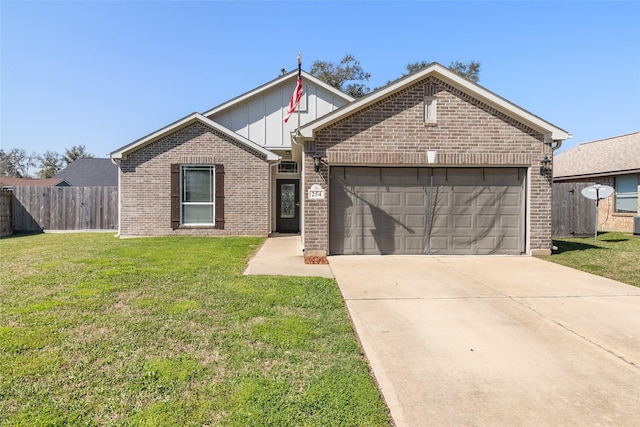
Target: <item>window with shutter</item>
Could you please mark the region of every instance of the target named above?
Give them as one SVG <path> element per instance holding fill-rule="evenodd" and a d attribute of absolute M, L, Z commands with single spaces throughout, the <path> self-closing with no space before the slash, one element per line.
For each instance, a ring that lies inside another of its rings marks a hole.
<path fill-rule="evenodd" d="M 224 168 L 222 164 L 210 165 L 187 165 L 171 164 L 171 223 L 174 230 L 182 225 L 191 226 L 213 226 L 220 229 L 224 228 Z"/>

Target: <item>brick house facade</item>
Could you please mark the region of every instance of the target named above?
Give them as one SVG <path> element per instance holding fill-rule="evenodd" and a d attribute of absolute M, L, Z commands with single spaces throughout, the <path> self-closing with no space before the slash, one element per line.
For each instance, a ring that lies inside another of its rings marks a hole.
<path fill-rule="evenodd" d="M 170 127 L 151 137 L 149 142 L 124 155 L 119 159 L 120 173 L 120 221 L 119 234 L 123 237 L 171 235 L 215 236 L 230 235 L 265 236 L 269 233 L 269 215 L 268 202 L 269 172 L 268 153 L 256 146 L 251 146 L 236 135 L 225 133 L 203 118 L 193 116 L 176 128 Z M 223 169 L 224 176 L 223 193 L 224 198 L 222 224 L 212 225 L 183 225 L 176 227 L 172 225 L 172 194 L 171 165 L 218 165 L 218 169 Z"/>
<path fill-rule="evenodd" d="M 338 166 L 407 167 L 462 168 L 466 167 L 499 168 L 510 167 L 526 169 L 528 176 L 527 188 L 526 245 L 521 252 L 533 254 L 551 254 L 551 183 L 549 178 L 538 173 L 541 160 L 546 157 L 551 158 L 554 144 L 559 140 L 568 138 L 568 134 L 545 123 L 531 123 L 525 112 L 512 105 L 489 105 L 490 98 L 484 101 L 476 95 L 489 96 L 482 88 L 467 82 L 462 83 L 448 71 L 437 65 L 396 84 L 397 89 L 361 100 L 362 107 L 340 114 L 341 110 L 336 111 L 333 118 L 303 127 L 299 141 L 304 143 L 307 154 L 305 166 L 305 189 L 315 184 L 329 188 L 330 168 Z M 326 255 L 329 249 L 329 205 L 331 196 L 321 200 L 310 200 L 305 203 L 305 255 Z M 437 100 L 437 117 L 434 123 L 425 122 L 425 96 Z M 318 174 L 314 170 L 311 155 L 317 153 L 324 158 Z M 426 153 L 431 150 L 437 153 L 437 161 L 430 165 Z M 550 128 L 556 133 L 551 136 Z"/>
<path fill-rule="evenodd" d="M 346 254 L 549 254 L 551 246 L 551 178 L 540 173 L 541 160 L 553 157 L 553 150 L 570 134 L 439 65 L 434 63 L 356 101 L 304 73 L 307 95 L 300 128 L 282 123 L 295 74 L 285 75 L 203 114 L 195 113 L 110 154 L 119 167 L 120 205 L 119 229 L 121 237 L 163 235 L 266 235 L 295 223 L 299 214 L 302 249 L 306 257 Z"/>

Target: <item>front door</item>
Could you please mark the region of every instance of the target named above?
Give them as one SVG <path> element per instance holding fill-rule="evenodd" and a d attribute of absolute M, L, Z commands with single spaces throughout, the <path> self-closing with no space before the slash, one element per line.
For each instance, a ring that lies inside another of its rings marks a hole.
<path fill-rule="evenodd" d="M 276 205 L 277 214 L 276 226 L 276 232 L 287 233 L 298 233 L 300 230 L 299 211 L 300 213 L 299 192 L 299 180 L 287 179 L 277 180 Z"/>

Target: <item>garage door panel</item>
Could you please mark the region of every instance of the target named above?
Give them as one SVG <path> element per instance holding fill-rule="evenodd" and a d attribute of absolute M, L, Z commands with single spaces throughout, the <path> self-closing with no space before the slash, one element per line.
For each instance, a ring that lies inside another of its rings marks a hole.
<path fill-rule="evenodd" d="M 484 253 L 492 251 L 498 246 L 498 240 L 496 237 L 492 236 L 488 236 L 480 239 L 477 239 L 476 243 L 477 247 L 477 250 L 482 252 Z"/>
<path fill-rule="evenodd" d="M 404 222 L 405 226 L 411 230 L 420 230 L 426 228 L 427 222 L 426 214 L 408 214 L 404 216 L 405 220 Z M 417 234 L 417 231 L 415 231 L 412 233 Z"/>
<path fill-rule="evenodd" d="M 486 229 L 490 229 L 494 227 L 496 223 L 496 219 L 494 215 L 482 214 L 478 214 L 480 215 L 476 215 L 476 227 Z"/>
<path fill-rule="evenodd" d="M 501 215 L 499 219 L 500 228 L 505 229 L 518 229 L 520 225 L 520 218 L 516 215 Z"/>
<path fill-rule="evenodd" d="M 496 204 L 500 198 L 500 197 L 493 192 L 489 191 L 478 194 L 477 198 L 477 202 L 478 206 L 492 206 Z"/>
<path fill-rule="evenodd" d="M 519 209 L 521 201 L 521 195 L 517 193 L 508 193 L 503 196 L 500 200 L 500 205 L 504 207 L 512 207 L 518 209 Z"/>
<path fill-rule="evenodd" d="M 473 240 L 468 236 L 453 236 L 451 240 L 452 245 L 449 249 L 449 254 L 466 254 L 470 252 L 468 251 L 476 252 L 476 248 Z"/>
<path fill-rule="evenodd" d="M 449 242 L 450 238 L 446 236 L 436 236 L 432 235 L 427 243 L 427 244 L 431 254 L 436 254 L 434 255 L 442 254 L 446 254 L 451 246 Z"/>
<path fill-rule="evenodd" d="M 522 253 L 524 246 L 524 185 L 526 170 L 514 168 L 438 168 L 392 168 L 332 167 L 330 190 L 330 254 L 375 254 L 379 253 L 416 254 L 433 253 L 447 254 Z"/>
<path fill-rule="evenodd" d="M 453 218 L 453 225 L 456 229 L 460 230 L 461 229 L 468 230 L 472 228 L 472 219 L 473 219 L 472 215 L 455 215 Z"/>
<path fill-rule="evenodd" d="M 503 236 L 500 241 L 501 243 L 501 247 L 509 249 L 515 251 L 519 249 L 519 245 L 520 243 L 518 238 L 514 237 L 513 237 Z"/>
<path fill-rule="evenodd" d="M 381 202 L 383 208 L 397 206 L 401 206 L 402 193 L 399 191 L 389 191 L 381 194 Z"/>
<path fill-rule="evenodd" d="M 405 194 L 405 198 L 404 205 L 409 206 L 418 207 L 422 209 L 427 205 L 426 200 L 427 202 L 427 195 L 424 189 L 417 191 L 407 191 Z"/>
<path fill-rule="evenodd" d="M 456 190 L 454 188 L 453 201 L 453 207 L 460 208 L 465 208 L 469 207 L 473 205 L 475 201 L 473 195 L 472 191 L 461 191 L 460 189 Z"/>

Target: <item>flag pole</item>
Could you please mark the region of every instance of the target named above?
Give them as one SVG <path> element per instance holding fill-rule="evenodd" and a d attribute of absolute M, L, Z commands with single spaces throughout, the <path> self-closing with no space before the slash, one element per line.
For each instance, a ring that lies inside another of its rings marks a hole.
<path fill-rule="evenodd" d="M 296 132 L 296 135 L 299 135 L 299 129 L 301 125 L 300 110 L 300 102 L 298 102 L 297 109 L 298 120 Z M 297 58 L 298 62 L 298 78 L 300 78 L 301 74 L 301 53 L 299 53 Z"/>

